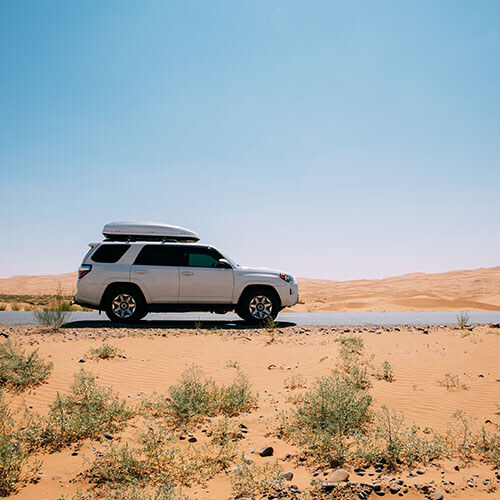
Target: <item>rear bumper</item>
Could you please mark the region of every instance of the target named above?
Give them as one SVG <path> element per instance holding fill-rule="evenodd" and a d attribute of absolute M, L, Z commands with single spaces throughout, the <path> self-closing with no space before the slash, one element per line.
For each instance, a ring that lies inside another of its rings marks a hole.
<path fill-rule="evenodd" d="M 88 303 L 84 301 L 78 300 L 75 295 L 71 301 L 70 300 L 70 305 L 74 305 L 73 304 L 83 307 L 96 310 L 100 309 L 98 305 Z"/>

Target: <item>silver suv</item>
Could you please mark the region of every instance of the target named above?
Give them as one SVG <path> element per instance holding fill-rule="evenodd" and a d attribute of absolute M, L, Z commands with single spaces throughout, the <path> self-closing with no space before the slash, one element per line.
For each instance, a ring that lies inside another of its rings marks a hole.
<path fill-rule="evenodd" d="M 287 274 L 265 269 L 242 267 L 213 247 L 196 243 L 199 237 L 194 233 L 174 226 L 154 225 L 157 235 L 144 231 L 153 223 L 115 223 L 106 226 L 103 232 L 108 239 L 100 243 L 92 244 L 79 269 L 75 303 L 90 308 L 104 310 L 112 321 L 130 323 L 140 320 L 149 312 L 173 312 L 206 311 L 220 313 L 235 311 L 244 320 L 251 323 L 260 323 L 270 318 L 275 318 L 281 309 L 295 305 L 298 301 L 298 286 L 293 277 Z M 120 232 L 111 232 L 110 228 L 120 227 Z M 180 229 L 189 233 L 179 234 Z"/>

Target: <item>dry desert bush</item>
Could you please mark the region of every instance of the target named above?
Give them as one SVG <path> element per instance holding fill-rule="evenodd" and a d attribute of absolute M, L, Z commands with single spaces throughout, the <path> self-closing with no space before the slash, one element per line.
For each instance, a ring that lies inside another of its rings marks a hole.
<path fill-rule="evenodd" d="M 40 464 L 35 461 L 29 461 L 29 448 L 24 438 L 23 424 L 16 421 L 15 416 L 5 401 L 2 391 L 0 391 L 0 496 L 6 496 L 16 491 L 21 485 L 34 479 L 39 470 Z"/>
<path fill-rule="evenodd" d="M 34 311 L 35 317 L 39 323 L 48 328 L 55 330 L 59 329 L 64 323 L 68 321 L 71 315 L 72 308 L 69 302 L 65 299 L 61 285 L 59 285 L 55 293 L 51 299 L 48 306 L 39 311 Z"/>

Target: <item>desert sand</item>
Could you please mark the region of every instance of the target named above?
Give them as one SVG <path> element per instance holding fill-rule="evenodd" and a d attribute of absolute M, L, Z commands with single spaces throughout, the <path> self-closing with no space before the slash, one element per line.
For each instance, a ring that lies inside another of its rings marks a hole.
<path fill-rule="evenodd" d="M 291 311 L 309 312 L 316 311 L 371 311 L 375 312 L 416 311 L 500 311 L 500 266 L 490 268 L 482 268 L 474 270 L 462 270 L 436 274 L 416 273 L 376 280 L 333 281 L 302 278 L 298 278 L 300 301 Z M 52 294 L 60 284 L 66 294 L 70 295 L 74 293 L 76 281 L 76 272 L 57 275 L 27 276 L 16 276 L 0 280 L 0 294 L 33 295 Z"/>
<path fill-rule="evenodd" d="M 198 324 L 185 329 L 173 329 L 166 326 L 142 328 L 113 328 L 93 327 L 83 324 L 70 324 L 58 332 L 48 333 L 35 326 L 0 326 L 0 333 L 20 343 L 29 350 L 37 348 L 41 357 L 54 363 L 53 370 L 47 382 L 24 394 L 7 394 L 8 402 L 15 407 L 23 400 L 34 410 L 45 416 L 57 393 L 66 394 L 75 374 L 82 368 L 96 375 L 100 384 L 113 387 L 131 406 L 156 393 L 165 393 L 169 386 L 176 384 L 185 369 L 195 364 L 218 383 L 229 383 L 239 370 L 248 377 L 253 389 L 259 393 L 257 408 L 233 419 L 249 428 L 247 435 L 237 443 L 239 458 L 242 452 L 258 465 L 278 461 L 285 471 L 294 472 L 292 483 L 302 491 L 309 489 L 317 468 L 306 462 L 300 462 L 301 450 L 287 441 L 279 438 L 276 429 L 280 413 L 291 409 L 290 397 L 307 389 L 286 389 L 286 380 L 300 375 L 308 388 L 316 377 L 328 376 L 336 365 L 339 354 L 338 337 L 356 334 L 363 339 L 367 356 L 373 356 L 372 365 L 377 366 L 387 359 L 393 367 L 395 378 L 393 382 L 372 378 L 371 393 L 376 409 L 384 405 L 404 413 L 407 423 L 444 432 L 450 424 L 453 412 L 460 409 L 478 428 L 483 425 L 490 428 L 499 423 L 500 383 L 500 328 L 485 325 L 463 330 L 451 327 L 390 327 L 308 328 L 280 325 L 273 330 L 257 329 L 207 330 Z M 427 485 L 430 496 L 436 491 L 444 493 L 444 498 L 465 499 L 500 498 L 500 476 L 496 476 L 492 466 L 478 460 L 460 464 L 459 470 L 446 457 L 407 477 L 418 468 L 377 473 L 371 468 L 361 477 L 348 461 L 344 467 L 350 474 L 350 481 L 387 484 L 388 477 L 403 480 L 408 490 L 404 498 L 434 498 L 425 495 L 421 485 Z M 43 463 L 39 483 L 26 485 L 13 498 L 19 500 L 71 498 L 75 491 L 89 488 L 88 480 L 82 474 L 98 454 L 109 446 L 105 439 L 84 441 L 82 445 L 72 445 L 58 452 L 38 455 Z M 199 485 L 182 490 L 189 498 L 226 500 L 232 498 L 230 465 L 228 471 L 220 473 L 203 487 Z M 96 361 L 84 357 L 90 348 L 100 346 L 104 341 L 122 350 L 123 357 Z M 137 440 L 139 422 L 135 419 L 113 438 L 114 444 L 133 443 Z M 447 373 L 457 374 L 468 389 L 450 391 L 438 383 Z M 194 447 L 208 440 L 203 432 L 206 423 L 188 429 L 198 440 Z M 266 446 L 274 447 L 273 457 L 259 457 L 259 450 Z M 329 474 L 322 468 L 318 474 L 320 478 Z M 383 487 L 384 494 L 391 496 L 388 489 Z"/>

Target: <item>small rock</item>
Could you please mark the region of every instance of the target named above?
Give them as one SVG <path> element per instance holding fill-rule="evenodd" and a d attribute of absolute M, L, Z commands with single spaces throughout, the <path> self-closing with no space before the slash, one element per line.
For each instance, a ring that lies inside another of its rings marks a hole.
<path fill-rule="evenodd" d="M 85 359 L 82 358 L 77 362 L 81 363 L 85 363 L 86 362 Z"/>
<path fill-rule="evenodd" d="M 401 488 L 398 484 L 391 484 L 389 487 L 390 492 L 393 494 L 395 494 L 399 492 Z"/>
<path fill-rule="evenodd" d="M 416 472 L 418 475 L 422 475 L 425 474 L 426 470 L 425 468 L 421 468 L 416 471 Z"/>
<path fill-rule="evenodd" d="M 188 441 L 189 442 L 193 443 L 197 442 L 197 438 L 193 436 L 189 438 Z"/>
<path fill-rule="evenodd" d="M 444 499 L 444 495 L 440 492 L 439 491 L 435 491 L 433 496 L 433 500 L 442 500 Z"/>
<path fill-rule="evenodd" d="M 103 432 L 103 437 L 109 440 L 111 440 L 115 437 L 111 434 L 106 432 L 104 434 Z"/>
<path fill-rule="evenodd" d="M 263 448 L 262 448 L 259 453 L 259 454 L 261 457 L 265 457 L 272 456 L 274 452 L 274 451 L 273 447 L 268 446 Z"/>
<path fill-rule="evenodd" d="M 282 476 L 285 480 L 290 481 L 292 480 L 294 476 L 293 472 L 289 471 L 284 473 L 283 472 Z"/>
<path fill-rule="evenodd" d="M 349 474 L 346 470 L 342 469 L 338 469 L 334 471 L 333 471 L 329 477 L 327 482 L 330 483 L 346 482 L 349 478 Z"/>

